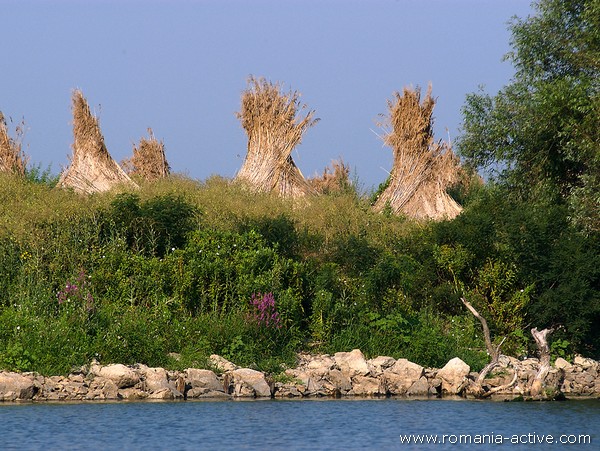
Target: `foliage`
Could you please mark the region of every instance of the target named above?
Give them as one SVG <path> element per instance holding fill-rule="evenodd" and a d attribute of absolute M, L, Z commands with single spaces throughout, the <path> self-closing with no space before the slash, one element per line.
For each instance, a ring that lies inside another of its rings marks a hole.
<path fill-rule="evenodd" d="M 600 13 L 598 0 L 580 0 L 565 2 L 558 0 L 542 0 L 536 4 L 537 14 L 522 20 L 515 20 L 511 26 L 513 51 L 507 57 L 516 68 L 515 80 L 493 97 L 482 92 L 468 96 L 464 111 L 464 133 L 459 142 L 459 150 L 469 163 L 478 168 L 493 168 L 501 182 L 511 189 L 510 193 L 530 202 L 561 202 L 570 207 L 570 215 L 575 223 L 589 232 L 598 232 L 600 221 L 600 138 L 598 124 L 600 113 L 600 39 L 598 29 Z"/>

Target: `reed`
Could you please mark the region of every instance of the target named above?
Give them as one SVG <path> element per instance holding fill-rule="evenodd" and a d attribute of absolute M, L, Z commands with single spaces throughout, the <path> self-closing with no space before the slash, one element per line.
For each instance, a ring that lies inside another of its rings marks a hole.
<path fill-rule="evenodd" d="M 22 150 L 21 139 L 23 132 L 23 123 L 16 127 L 16 138 L 12 138 L 9 136 L 7 124 L 4 115 L 0 111 L 0 172 L 16 174 L 24 177 L 27 163 L 27 158 Z"/>
<path fill-rule="evenodd" d="M 330 166 L 326 166 L 322 174 L 308 179 L 308 181 L 313 189 L 318 194 L 328 194 L 345 191 L 351 185 L 350 176 L 350 168 L 341 158 L 338 160 L 333 160 Z"/>
<path fill-rule="evenodd" d="M 292 159 L 291 152 L 301 142 L 304 132 L 318 121 L 314 116 L 314 111 L 309 111 L 301 118 L 300 113 L 307 108 L 299 102 L 300 93 L 296 91 L 283 93 L 279 84 L 274 84 L 262 78 L 249 77 L 248 87 L 242 94 L 241 109 L 237 116 L 248 137 L 247 152 L 245 160 L 235 178 L 248 184 L 253 190 L 263 192 L 275 192 L 284 197 L 298 197 L 314 192 Z"/>
<path fill-rule="evenodd" d="M 130 159 L 124 160 L 121 164 L 128 175 L 139 177 L 147 181 L 153 181 L 170 176 L 170 167 L 166 159 L 164 142 L 156 139 L 153 133 L 152 129 L 148 128 L 149 138 L 141 138 L 140 143 L 133 147 L 133 155 Z"/>
<path fill-rule="evenodd" d="M 457 180 L 459 165 L 458 159 L 452 151 L 450 144 L 441 141 L 435 142 L 433 136 L 433 121 L 432 114 L 436 101 L 431 95 L 431 84 L 425 97 L 421 102 L 421 89 L 404 88 L 403 93 L 394 93 L 393 99 L 388 101 L 389 115 L 379 124 L 385 131 L 383 138 L 385 144 L 393 149 L 394 161 L 389 184 L 379 197 L 373 207 L 379 212 L 389 206 L 394 213 L 403 214 L 416 219 L 450 219 L 455 217 L 462 211 L 462 207 L 447 194 L 446 189 Z"/>
<path fill-rule="evenodd" d="M 70 166 L 63 171 L 57 185 L 66 188 L 71 188 L 79 193 L 88 194 L 107 191 L 119 184 L 123 184 L 133 187 L 138 187 L 108 153 L 98 120 L 91 112 L 87 102 L 80 90 L 74 90 L 72 98 L 73 126 L 74 141 L 72 147 L 73 152 L 70 158 Z"/>

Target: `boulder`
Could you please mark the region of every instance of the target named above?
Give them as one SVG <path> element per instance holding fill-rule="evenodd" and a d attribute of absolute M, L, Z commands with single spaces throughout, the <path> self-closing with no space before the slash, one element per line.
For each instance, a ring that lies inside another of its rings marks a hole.
<path fill-rule="evenodd" d="M 11 372 L 0 372 L 0 400 L 14 401 L 15 400 L 31 400 L 37 392 L 38 390 L 34 382 L 34 376 Z"/>
<path fill-rule="evenodd" d="M 233 371 L 240 368 L 239 367 L 226 359 L 218 355 L 214 354 L 209 357 L 209 362 L 210 366 L 220 372 L 224 372 Z"/>
<path fill-rule="evenodd" d="M 422 377 L 424 376 L 424 368 L 421 366 L 411 362 L 406 359 L 399 359 L 389 368 L 383 372 L 382 381 L 388 393 L 392 395 L 402 395 L 407 394 L 408 390 Z"/>
<path fill-rule="evenodd" d="M 383 387 L 386 393 L 394 396 L 399 395 L 405 395 L 409 388 L 414 384 L 415 380 L 409 379 L 389 371 L 385 371 L 380 379 L 382 387 Z"/>
<path fill-rule="evenodd" d="M 556 359 L 554 366 L 559 369 L 568 370 L 572 369 L 572 365 L 567 361 L 561 357 L 560 357 Z"/>
<path fill-rule="evenodd" d="M 386 371 L 394 373 L 412 381 L 411 383 L 413 383 L 420 379 L 424 374 L 424 368 L 418 364 L 414 363 L 402 358 L 396 361 L 392 367 L 391 367 Z"/>
<path fill-rule="evenodd" d="M 347 374 L 350 378 L 357 376 L 367 376 L 370 372 L 369 367 L 363 354 L 359 349 L 355 349 L 350 352 L 339 352 L 333 355 L 335 362 L 342 372 Z"/>
<path fill-rule="evenodd" d="M 231 397 L 230 395 L 225 393 L 222 391 L 209 391 L 207 392 L 197 396 L 195 396 L 195 398 L 214 399 L 230 399 Z"/>
<path fill-rule="evenodd" d="M 113 365 L 101 366 L 97 365 L 92 367 L 92 370 L 95 375 L 111 380 L 116 384 L 118 388 L 124 388 L 131 387 L 140 382 L 140 376 L 132 369 L 122 364 L 111 364 Z"/>
<path fill-rule="evenodd" d="M 422 376 L 407 390 L 406 394 L 410 396 L 428 396 L 430 389 L 428 381 L 426 377 Z"/>
<path fill-rule="evenodd" d="M 104 377 L 98 376 L 91 381 L 89 385 L 89 389 L 86 395 L 85 394 L 85 399 L 92 400 L 112 400 L 119 399 L 119 388 L 116 383 L 112 380 Z"/>
<path fill-rule="evenodd" d="M 331 384 L 333 384 L 335 388 L 339 390 L 341 394 L 344 394 L 351 390 L 353 386 L 350 378 L 344 373 L 338 369 L 334 369 L 328 373 L 327 378 Z"/>
<path fill-rule="evenodd" d="M 176 398 L 176 394 L 173 390 L 168 387 L 164 388 L 156 391 L 148 395 L 148 399 L 161 400 L 172 400 Z"/>
<path fill-rule="evenodd" d="M 272 392 L 270 386 L 265 379 L 264 374 L 258 371 L 246 368 L 238 369 L 228 373 L 231 377 L 230 386 L 233 386 L 232 394 L 236 397 L 271 397 Z"/>
<path fill-rule="evenodd" d="M 303 396 L 298 387 L 298 385 L 294 383 L 279 383 L 278 381 L 275 385 L 274 397 L 279 398 L 295 398 Z"/>
<path fill-rule="evenodd" d="M 579 355 L 575 356 L 575 357 L 573 362 L 575 366 L 580 366 L 584 369 L 587 369 L 598 365 L 598 362 L 594 360 L 589 358 L 585 358 Z"/>
<path fill-rule="evenodd" d="M 379 376 L 387 369 L 394 365 L 396 361 L 393 357 L 383 356 L 379 356 L 375 358 L 367 361 L 369 367 L 370 373 L 374 376 Z"/>
<path fill-rule="evenodd" d="M 438 371 L 437 376 L 442 382 L 442 391 L 452 395 L 460 394 L 465 389 L 465 381 L 470 372 L 470 367 L 459 358 L 455 357 L 448 362 L 443 368 Z"/>
<path fill-rule="evenodd" d="M 137 388 L 127 388 L 118 390 L 118 397 L 121 399 L 132 401 L 144 399 L 148 397 L 148 393 Z"/>
<path fill-rule="evenodd" d="M 219 381 L 216 375 L 213 371 L 201 369 L 189 368 L 184 371 L 186 383 L 192 389 L 201 389 L 206 391 L 204 393 L 211 391 L 224 391 L 223 383 Z"/>
<path fill-rule="evenodd" d="M 143 378 L 143 382 L 144 390 L 151 393 L 159 391 L 169 387 L 167 371 L 163 368 L 151 368 L 144 365 L 140 365 L 139 370 Z"/>
<path fill-rule="evenodd" d="M 336 366 L 336 361 L 328 355 L 321 355 L 317 356 L 314 356 L 306 361 L 304 368 L 313 376 L 323 377 L 331 371 Z"/>
<path fill-rule="evenodd" d="M 379 379 L 374 377 L 366 376 L 359 376 L 354 377 L 352 381 L 352 389 L 351 393 L 355 395 L 362 396 L 373 396 L 384 395 L 386 394 L 385 389 L 381 387 Z"/>

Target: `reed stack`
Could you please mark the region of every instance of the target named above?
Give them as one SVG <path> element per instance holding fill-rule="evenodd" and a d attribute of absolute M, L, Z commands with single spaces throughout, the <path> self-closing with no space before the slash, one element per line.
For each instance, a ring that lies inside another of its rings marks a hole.
<path fill-rule="evenodd" d="M 164 142 L 156 139 L 151 128 L 148 129 L 149 138 L 141 138 L 139 144 L 133 146 L 133 156 L 129 159 L 122 162 L 122 166 L 129 176 L 135 176 L 148 181 L 152 181 L 167 177 L 170 175 L 170 167 L 166 159 Z"/>
<path fill-rule="evenodd" d="M 392 148 L 394 160 L 387 187 L 378 198 L 374 206 L 377 211 L 384 210 L 388 205 L 395 214 L 402 214 L 415 219 L 430 219 L 437 220 L 454 218 L 462 211 L 462 207 L 447 194 L 446 189 L 458 180 L 459 161 L 452 151 L 450 144 L 442 141 L 435 142 L 433 135 L 433 119 L 432 114 L 436 101 L 431 95 L 431 84 L 425 97 L 421 102 L 421 89 L 404 88 L 402 93 L 396 92 L 392 100 L 388 100 L 388 116 L 384 116 L 384 121 L 379 124 L 385 131 L 383 138 L 385 144 Z"/>
<path fill-rule="evenodd" d="M 293 160 L 291 154 L 294 148 L 299 145 L 305 132 L 319 120 L 314 117 L 314 111 L 308 111 L 302 118 L 300 113 L 308 107 L 299 102 L 300 93 L 296 91 L 286 93 L 282 92 L 280 84 L 274 84 L 262 78 L 249 77 L 247 89 L 242 94 L 241 109 L 237 116 L 248 137 L 247 153 L 243 164 L 235 179 L 245 182 L 254 190 L 261 192 L 274 192 L 285 197 L 298 197 L 314 192 Z"/>
<path fill-rule="evenodd" d="M 16 139 L 9 136 L 6 120 L 4 116 L 0 111 L 0 172 L 16 174 L 24 177 L 27 163 L 27 158 L 22 150 L 21 142 L 20 138 L 23 133 L 23 128 L 22 124 L 17 127 L 17 135 Z"/>
<path fill-rule="evenodd" d="M 59 180 L 58 186 L 71 188 L 78 192 L 85 194 L 107 191 L 119 184 L 123 184 L 133 187 L 137 186 L 110 155 L 106 147 L 97 117 L 91 113 L 88 103 L 80 90 L 74 90 L 72 98 L 73 128 L 74 141 L 72 147 L 72 155 L 70 159 L 70 166 L 63 171 Z"/>

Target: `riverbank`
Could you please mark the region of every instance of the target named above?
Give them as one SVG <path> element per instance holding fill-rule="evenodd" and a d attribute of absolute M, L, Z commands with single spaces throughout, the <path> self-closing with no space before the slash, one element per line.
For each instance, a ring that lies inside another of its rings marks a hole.
<path fill-rule="evenodd" d="M 463 360 L 454 357 L 442 368 L 426 368 L 407 360 L 383 356 L 367 360 L 359 349 L 348 352 L 340 352 L 333 355 L 319 355 L 299 354 L 297 366 L 274 378 L 250 368 L 241 368 L 217 355 L 210 356 L 210 369 L 189 368 L 183 371 L 170 371 L 163 368 L 153 368 L 140 364 L 129 366 L 118 364 L 104 365 L 94 362 L 79 369 L 66 376 L 44 376 L 34 373 L 0 372 L 0 400 L 6 402 L 39 401 L 169 400 L 232 398 L 392 397 L 424 397 L 469 396 L 468 387 L 477 376 Z M 600 362 L 577 356 L 572 364 L 561 358 L 557 359 L 545 380 L 545 390 L 555 398 L 600 398 Z M 500 365 L 484 380 L 483 389 L 492 393 L 489 397 L 493 399 L 513 399 L 528 398 L 528 387 L 539 369 L 539 360 L 531 358 L 522 361 L 502 355 Z"/>

